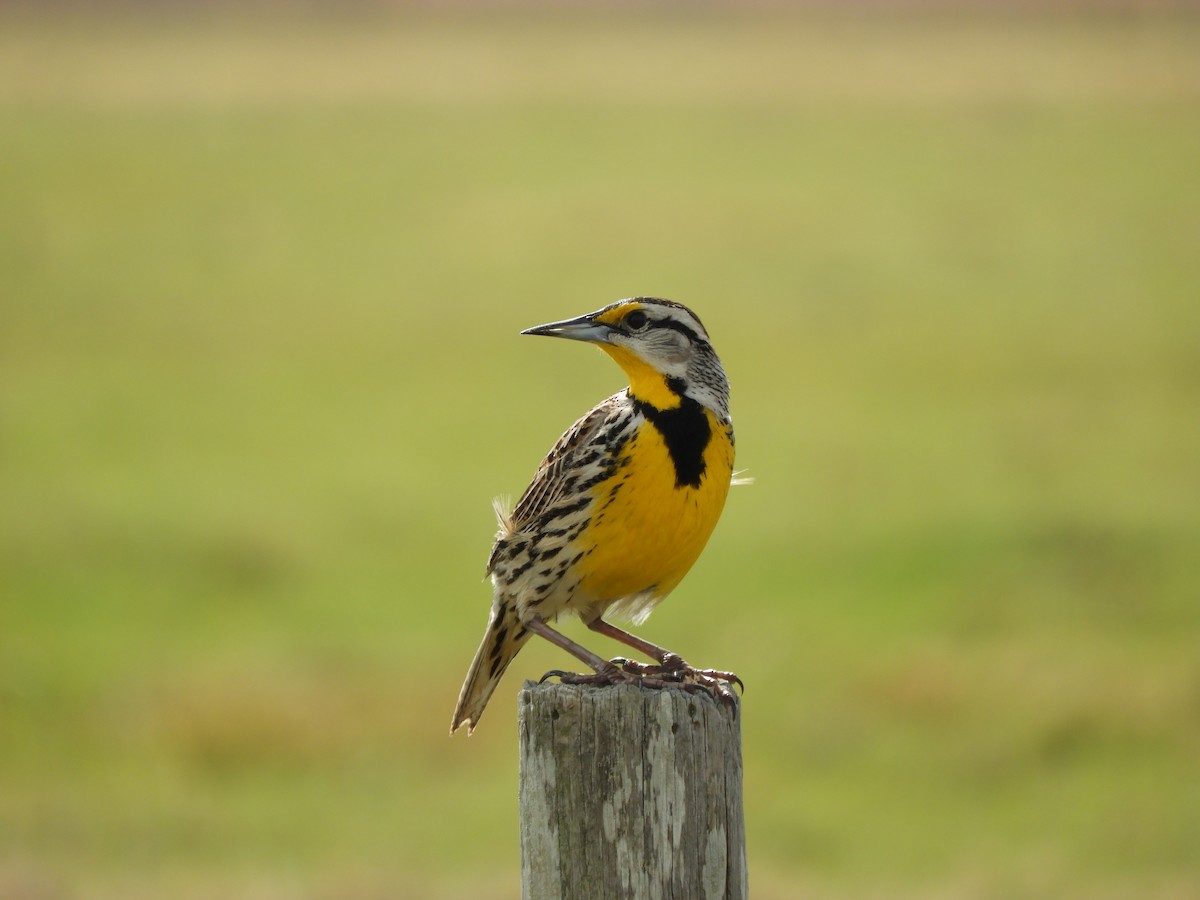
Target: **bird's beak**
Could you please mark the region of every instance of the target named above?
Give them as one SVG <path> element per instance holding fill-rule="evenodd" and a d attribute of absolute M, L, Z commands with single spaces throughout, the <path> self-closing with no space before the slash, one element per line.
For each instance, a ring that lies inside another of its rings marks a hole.
<path fill-rule="evenodd" d="M 532 327 L 521 332 L 522 334 L 551 336 L 594 343 L 607 343 L 612 332 L 611 326 L 596 320 L 593 313 L 575 318 Z"/>

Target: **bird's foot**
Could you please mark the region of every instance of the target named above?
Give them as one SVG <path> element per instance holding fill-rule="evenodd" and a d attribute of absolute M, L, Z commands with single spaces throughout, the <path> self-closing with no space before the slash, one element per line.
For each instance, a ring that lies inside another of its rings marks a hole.
<path fill-rule="evenodd" d="M 647 664 L 623 658 L 612 659 L 613 665 L 628 673 L 639 676 L 644 684 L 651 687 L 665 687 L 674 686 L 693 692 L 705 691 L 720 701 L 731 702 L 736 698 L 733 689 L 735 683 L 744 694 L 744 684 L 736 674 L 714 669 L 698 669 L 688 664 L 676 654 L 667 654 L 661 664 Z"/>
<path fill-rule="evenodd" d="M 647 664 L 623 658 L 616 658 L 594 673 L 576 673 L 553 669 L 543 675 L 539 684 L 557 676 L 562 684 L 604 686 L 623 684 L 634 684 L 654 689 L 676 688 L 692 693 L 707 693 L 719 702 L 736 704 L 735 684 L 744 691 L 744 686 L 740 678 L 732 673 L 711 669 L 697 669 L 670 653 L 661 664 Z"/>
<path fill-rule="evenodd" d="M 539 679 L 540 684 L 551 678 L 557 677 L 562 684 L 604 686 L 619 684 L 637 684 L 643 680 L 636 674 L 626 671 L 615 663 L 608 663 L 601 669 L 593 673 L 575 673 L 562 670 L 550 670 Z"/>

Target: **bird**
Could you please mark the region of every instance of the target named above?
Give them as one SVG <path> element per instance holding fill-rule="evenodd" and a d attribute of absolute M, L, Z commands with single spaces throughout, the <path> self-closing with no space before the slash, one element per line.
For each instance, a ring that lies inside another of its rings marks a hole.
<path fill-rule="evenodd" d="M 734 474 L 734 438 L 727 375 L 698 316 L 683 304 L 653 297 L 635 297 L 617 301 L 591 313 L 526 329 L 522 333 L 593 343 L 614 360 L 629 377 L 629 386 L 599 403 L 565 431 L 540 464 L 527 488 L 510 511 L 500 498 L 493 503 L 500 526 L 486 566 L 494 593 L 485 634 L 466 675 L 452 718 L 451 735 L 465 724 L 471 734 L 512 659 L 534 634 L 548 640 L 593 669 L 591 674 L 550 671 L 566 683 L 639 683 L 654 688 L 678 686 L 732 700 L 732 684 L 742 684 L 734 673 L 690 667 L 680 656 L 613 625 L 607 618 L 625 618 L 638 625 L 681 582 L 704 548 L 722 512 Z M 568 613 L 578 615 L 588 629 L 618 641 L 655 661 L 649 665 L 622 658 L 605 660 L 549 625 Z"/>

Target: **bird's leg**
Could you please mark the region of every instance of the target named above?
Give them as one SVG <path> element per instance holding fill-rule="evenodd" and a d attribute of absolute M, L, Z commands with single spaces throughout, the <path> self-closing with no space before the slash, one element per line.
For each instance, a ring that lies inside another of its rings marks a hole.
<path fill-rule="evenodd" d="M 622 660 L 619 666 L 627 671 L 643 674 L 652 674 L 668 680 L 684 682 L 693 680 L 705 684 L 713 682 L 738 685 L 744 693 L 744 685 L 739 677 L 734 673 L 710 669 L 696 669 L 684 661 L 679 655 L 625 631 L 597 616 L 584 624 L 590 629 L 627 645 L 658 662 L 658 666 L 649 666 L 629 660 Z"/>
<path fill-rule="evenodd" d="M 624 683 L 637 684 L 653 688 L 662 688 L 674 685 L 690 690 L 706 690 L 717 695 L 711 686 L 694 681 L 686 682 L 682 677 L 668 679 L 650 674 L 642 674 L 632 670 L 628 670 L 600 657 L 553 629 L 542 620 L 535 618 L 524 624 L 528 630 L 541 636 L 581 660 L 594 670 L 594 674 L 571 673 L 560 670 L 553 670 L 543 675 L 541 681 L 557 676 L 564 684 L 584 684 L 607 685 Z"/>
<path fill-rule="evenodd" d="M 622 643 L 657 661 L 662 669 L 677 669 L 685 665 L 681 657 L 661 647 L 617 627 L 598 616 L 584 623 L 589 629 Z M 638 664 L 626 661 L 630 665 L 637 666 Z"/>
<path fill-rule="evenodd" d="M 539 635 L 579 659 L 594 670 L 595 675 L 586 675 L 555 670 L 548 672 L 542 677 L 541 682 L 552 676 L 558 676 L 564 683 L 579 684 L 600 684 L 631 683 L 637 680 L 635 676 L 623 671 L 611 662 L 600 657 L 553 629 L 541 619 L 533 618 L 524 625 L 529 631 Z"/>

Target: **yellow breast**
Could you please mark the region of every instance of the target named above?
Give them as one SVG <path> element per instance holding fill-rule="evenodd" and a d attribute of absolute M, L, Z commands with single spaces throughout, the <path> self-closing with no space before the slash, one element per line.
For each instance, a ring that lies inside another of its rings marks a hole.
<path fill-rule="evenodd" d="M 590 523 L 580 540 L 585 553 L 576 566 L 582 592 L 595 606 L 607 606 L 615 601 L 641 594 L 647 607 L 670 592 L 691 568 L 707 542 L 722 511 L 731 481 L 734 453 L 731 427 L 703 409 L 712 433 L 702 453 L 703 469 L 697 484 L 678 484 L 676 465 L 663 434 L 647 419 L 623 448 L 621 464 L 613 477 L 592 488 L 596 496 Z"/>

